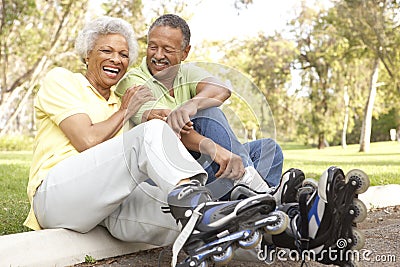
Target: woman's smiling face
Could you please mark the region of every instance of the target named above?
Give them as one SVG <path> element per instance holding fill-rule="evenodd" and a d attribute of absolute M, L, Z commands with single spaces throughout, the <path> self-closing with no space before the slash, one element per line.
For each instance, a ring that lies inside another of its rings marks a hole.
<path fill-rule="evenodd" d="M 86 77 L 95 88 L 100 92 L 104 90 L 108 90 L 120 80 L 127 71 L 129 64 L 129 50 L 127 41 L 121 34 L 108 34 L 106 35 L 99 35 L 95 43 L 93 48 L 89 53 L 86 59 L 87 69 Z"/>

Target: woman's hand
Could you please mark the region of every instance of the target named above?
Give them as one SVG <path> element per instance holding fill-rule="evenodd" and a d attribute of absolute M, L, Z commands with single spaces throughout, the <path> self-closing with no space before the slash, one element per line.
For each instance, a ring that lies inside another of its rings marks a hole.
<path fill-rule="evenodd" d="M 142 85 L 140 86 L 133 86 L 127 89 L 124 95 L 122 96 L 121 101 L 121 105 L 120 109 L 126 111 L 126 117 L 129 118 L 136 114 L 141 106 L 145 103 L 152 100 L 156 100 L 155 99 L 152 94 L 150 89 Z"/>

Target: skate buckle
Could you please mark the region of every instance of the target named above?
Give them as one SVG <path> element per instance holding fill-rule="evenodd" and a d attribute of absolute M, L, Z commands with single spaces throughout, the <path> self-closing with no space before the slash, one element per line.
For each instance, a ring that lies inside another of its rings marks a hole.
<path fill-rule="evenodd" d="M 300 238 L 299 241 L 300 243 L 300 247 L 301 251 L 304 251 L 309 249 L 309 245 L 310 239 L 308 238 Z"/>

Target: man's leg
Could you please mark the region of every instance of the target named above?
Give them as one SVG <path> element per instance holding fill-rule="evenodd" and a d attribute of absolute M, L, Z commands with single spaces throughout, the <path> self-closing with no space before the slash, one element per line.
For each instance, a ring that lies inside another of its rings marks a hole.
<path fill-rule="evenodd" d="M 283 156 L 281 148 L 277 145 L 275 141 L 271 139 L 263 139 L 250 142 L 244 145 L 239 142 L 228 122 L 223 112 L 218 108 L 210 108 L 198 112 L 192 120 L 194 124 L 194 129 L 201 134 L 211 139 L 218 144 L 230 151 L 241 156 L 245 167 L 255 167 L 264 181 L 271 186 L 275 186 L 279 184 L 283 162 Z M 227 193 L 233 186 L 233 181 L 225 179 L 219 179 L 215 181 L 215 174 L 218 170 L 219 166 L 209 157 L 194 152 L 190 152 L 206 170 L 209 178 L 207 182 L 210 189 L 214 195 L 220 195 L 221 190 Z M 267 187 L 262 185 L 255 187 L 264 189 Z"/>
<path fill-rule="evenodd" d="M 214 107 L 199 111 L 192 119 L 194 130 L 200 134 L 214 141 L 214 142 L 242 158 L 243 163 L 245 167 L 254 165 L 249 155 L 249 151 L 239 141 L 230 126 L 224 114 L 221 109 Z M 200 163 L 207 170 L 208 176 L 209 174 L 207 183 L 212 183 L 215 179 L 215 173 L 218 171 L 219 167 L 211 158 L 203 156 L 200 157 L 200 154 L 195 152 L 190 152 L 194 157 L 199 159 Z"/>
<path fill-rule="evenodd" d="M 249 152 L 250 157 L 256 169 L 263 178 L 268 184 L 270 186 L 278 186 L 281 178 L 283 163 L 283 155 L 282 150 L 278 144 L 274 140 L 270 138 L 266 138 L 264 139 L 260 139 L 243 144 Z"/>

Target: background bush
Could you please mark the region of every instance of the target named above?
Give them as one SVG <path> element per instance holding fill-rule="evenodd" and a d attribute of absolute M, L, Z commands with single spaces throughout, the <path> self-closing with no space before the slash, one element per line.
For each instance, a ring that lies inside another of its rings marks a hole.
<path fill-rule="evenodd" d="M 6 135 L 0 137 L 0 151 L 32 151 L 33 147 L 33 137 L 26 136 L 20 135 Z"/>

